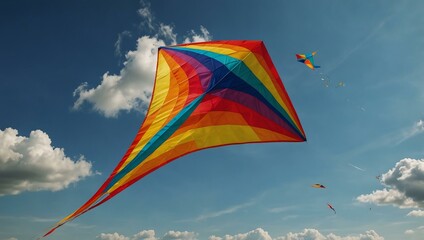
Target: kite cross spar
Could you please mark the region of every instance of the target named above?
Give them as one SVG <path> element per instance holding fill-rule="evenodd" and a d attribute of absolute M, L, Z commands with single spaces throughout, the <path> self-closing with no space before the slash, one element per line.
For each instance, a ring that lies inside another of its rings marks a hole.
<path fill-rule="evenodd" d="M 159 48 L 154 88 L 150 105 L 143 123 L 126 153 L 107 179 L 94 195 L 78 209 L 60 221 L 42 237 L 48 236 L 59 227 L 109 200 L 131 185 L 155 170 L 182 156 L 203 149 L 235 144 L 270 142 L 302 142 L 307 140 L 295 110 L 267 51 L 262 41 L 218 41 L 184 44 Z"/>

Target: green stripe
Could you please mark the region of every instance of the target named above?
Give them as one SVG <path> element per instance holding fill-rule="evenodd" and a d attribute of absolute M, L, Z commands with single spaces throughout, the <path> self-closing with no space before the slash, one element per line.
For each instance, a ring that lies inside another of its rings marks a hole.
<path fill-rule="evenodd" d="M 180 127 L 196 108 L 204 97 L 206 95 L 202 94 L 194 100 L 188 105 L 184 108 L 167 124 L 152 137 L 149 141 L 131 162 L 126 165 L 122 170 L 115 175 L 113 179 L 105 190 L 105 192 L 107 191 L 126 175 L 136 167 L 149 156 L 161 145 Z"/>
<path fill-rule="evenodd" d="M 209 51 L 180 47 L 172 47 L 173 49 L 177 49 L 183 51 L 188 51 L 193 52 L 207 56 L 212 58 L 222 63 L 237 76 L 248 84 L 254 88 L 285 118 L 292 127 L 300 136 L 304 136 L 300 130 L 296 125 L 293 120 L 288 114 L 285 110 L 278 102 L 272 94 L 258 78 L 254 75 L 252 71 L 244 62 L 240 60 L 227 55 L 217 53 Z"/>

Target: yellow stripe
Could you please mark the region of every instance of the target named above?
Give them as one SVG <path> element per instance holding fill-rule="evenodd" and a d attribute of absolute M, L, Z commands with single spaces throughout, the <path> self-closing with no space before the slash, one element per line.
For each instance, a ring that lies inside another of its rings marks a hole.
<path fill-rule="evenodd" d="M 184 46 L 185 48 L 201 50 L 208 51 L 219 54 L 226 55 L 241 60 L 248 54 L 250 53 L 250 50 L 245 48 L 239 47 L 232 45 L 231 44 L 231 48 L 225 47 L 225 45 L 221 44 L 215 46 L 211 45 L 206 46 L 204 45 L 192 45 Z"/>
<path fill-rule="evenodd" d="M 163 56 L 159 50 L 158 66 L 157 69 L 154 92 L 153 96 L 148 114 L 150 115 L 158 110 L 163 104 L 166 98 L 168 90 L 169 90 L 170 79 L 169 72 L 170 74 L 170 69 Z"/>
<path fill-rule="evenodd" d="M 246 65 L 252 72 L 264 85 L 286 112 L 293 121 L 299 130 L 299 123 L 297 123 L 292 113 L 284 102 L 275 86 L 273 81 L 261 64 L 253 53 L 248 49 L 238 46 L 233 45 L 229 45 L 229 47 L 225 47 L 225 44 L 207 45 L 208 46 L 195 44 L 193 45 L 184 46 L 187 48 L 209 51 L 216 53 L 230 56 L 239 60 L 243 61 Z"/>
<path fill-rule="evenodd" d="M 263 84 L 272 95 L 283 108 L 296 125 L 298 129 L 299 128 L 298 124 L 286 104 L 281 97 L 279 93 L 274 84 L 274 82 L 268 74 L 256 57 L 255 54 L 249 54 L 243 61 L 246 65 L 252 72 Z"/>
<path fill-rule="evenodd" d="M 178 96 L 170 99 L 166 102 L 165 101 L 170 94 L 176 94 L 176 92 L 171 92 L 179 89 L 170 89 L 171 70 L 164 56 L 161 54 L 159 58 L 157 74 L 158 79 L 156 79 L 154 97 L 152 101 L 157 100 L 161 104 L 155 105 L 153 101 L 148 112 L 150 112 L 152 108 L 158 113 L 145 133 L 140 141 L 133 150 L 127 159 L 122 165 L 118 171 L 120 171 L 130 162 L 134 159 L 141 150 L 147 143 L 163 126 L 167 120 L 175 105 L 178 98 Z M 172 62 L 170 65 L 176 64 Z M 152 116 L 148 115 L 147 118 Z M 156 93 L 158 96 L 156 99 Z"/>
<path fill-rule="evenodd" d="M 228 125 L 221 125 L 219 126 L 213 126 L 194 129 L 191 129 L 179 135 L 170 138 L 164 143 L 153 153 L 135 168 L 127 174 L 107 191 L 110 193 L 117 189 L 137 174 L 138 169 L 143 169 L 143 165 L 147 164 L 152 159 L 154 159 L 162 155 L 161 161 L 156 164 L 159 165 L 168 160 L 163 155 L 170 151 L 177 145 L 192 141 L 194 141 L 198 150 L 219 145 L 250 142 L 259 142 L 261 140 L 250 126 Z M 180 154 L 185 154 L 186 152 Z"/>

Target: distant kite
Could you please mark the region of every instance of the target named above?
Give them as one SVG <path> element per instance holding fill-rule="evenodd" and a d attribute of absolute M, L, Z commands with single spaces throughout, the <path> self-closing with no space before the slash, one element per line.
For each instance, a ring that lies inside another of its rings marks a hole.
<path fill-rule="evenodd" d="M 343 87 L 345 87 L 345 83 L 342 81 L 341 81 L 337 83 L 336 88 Z"/>
<path fill-rule="evenodd" d="M 178 158 L 187 154 L 204 149 L 235 144 L 271 142 L 304 142 L 306 138 L 299 119 L 274 65 L 262 41 L 243 41 L 219 41 L 185 44 L 159 48 L 155 81 L 151 102 L 144 121 L 133 142 L 122 159 L 104 183 L 92 197 L 77 210 L 57 223 L 44 237 L 59 227 L 109 200 L 119 193 L 150 173 Z"/>
<path fill-rule="evenodd" d="M 317 188 L 326 188 L 324 185 L 320 184 L 313 184 L 312 187 Z"/>
<path fill-rule="evenodd" d="M 316 68 L 320 68 L 320 66 L 318 66 L 314 65 L 314 55 L 317 53 L 315 52 L 314 52 L 310 54 L 296 54 L 297 61 L 303 63 L 311 69 L 314 70 Z"/>
<path fill-rule="evenodd" d="M 335 212 L 333 213 L 336 214 L 336 211 L 331 204 L 327 203 L 328 207 Z"/>

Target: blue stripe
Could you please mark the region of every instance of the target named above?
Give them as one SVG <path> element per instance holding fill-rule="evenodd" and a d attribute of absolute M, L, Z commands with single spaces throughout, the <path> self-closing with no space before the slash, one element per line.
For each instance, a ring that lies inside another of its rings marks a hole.
<path fill-rule="evenodd" d="M 152 137 L 149 141 L 131 162 L 126 165 L 121 171 L 116 174 L 105 190 L 105 192 L 107 191 L 126 175 L 136 167 L 149 156 L 161 145 L 180 127 L 196 108 L 204 98 L 205 94 L 202 94 L 191 102 L 191 103 L 184 108 L 167 124 Z"/>
<path fill-rule="evenodd" d="M 208 88 L 208 93 L 214 89 L 223 89 L 228 88 L 247 93 L 255 97 L 267 106 L 296 131 L 301 138 L 304 138 L 301 132 L 287 113 L 263 84 L 242 61 L 232 57 L 208 51 L 181 47 L 173 47 L 166 50 L 174 50 L 190 56 L 197 59 L 205 65 L 213 74 L 213 80 Z"/>

